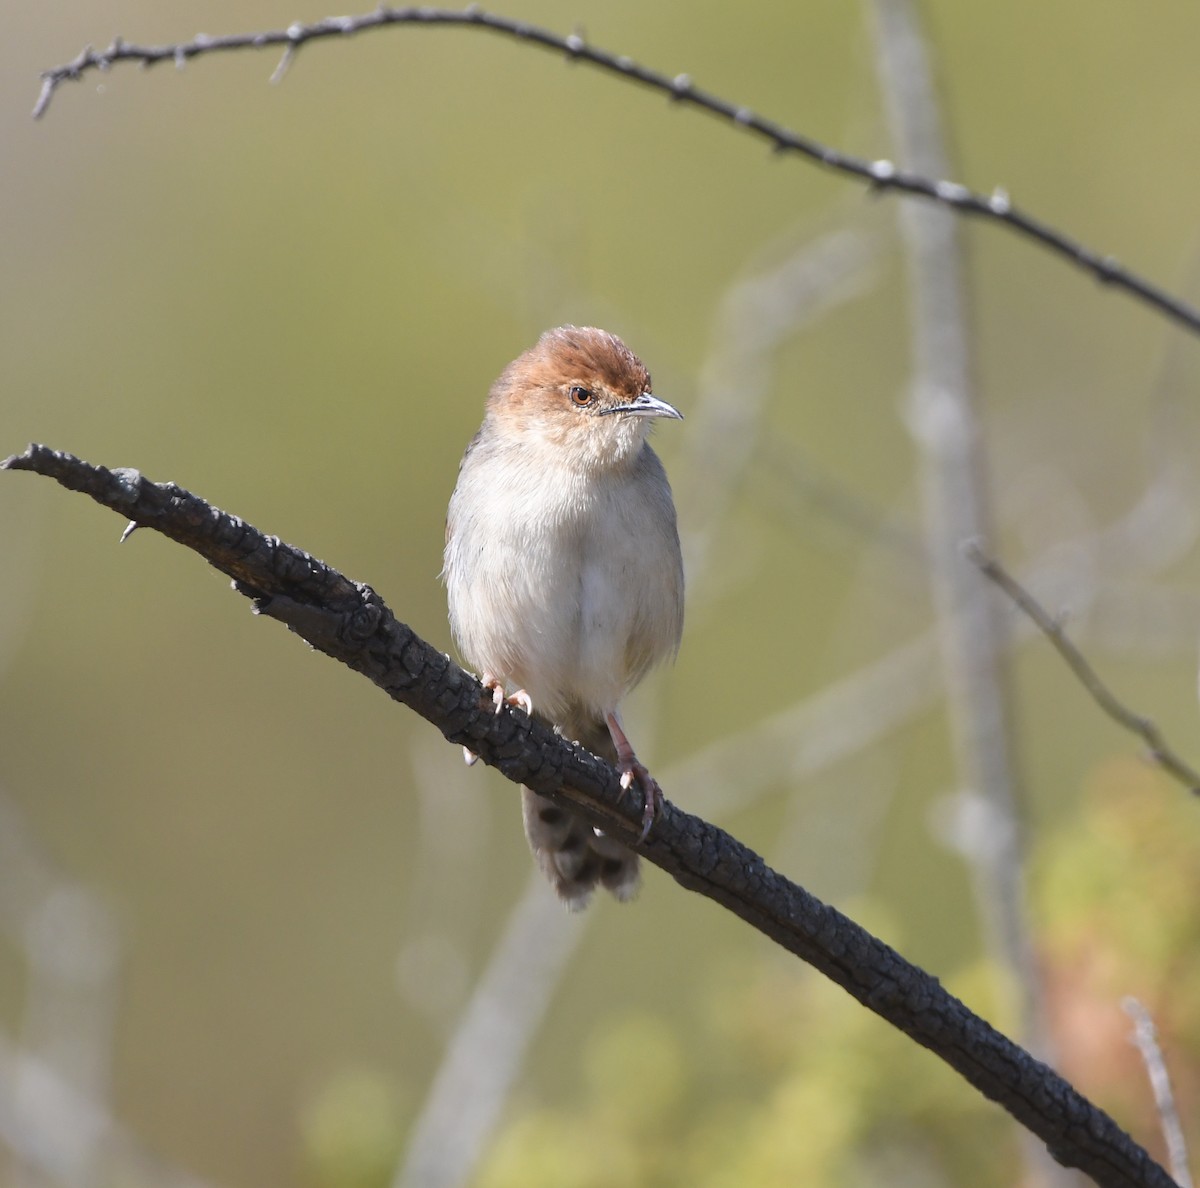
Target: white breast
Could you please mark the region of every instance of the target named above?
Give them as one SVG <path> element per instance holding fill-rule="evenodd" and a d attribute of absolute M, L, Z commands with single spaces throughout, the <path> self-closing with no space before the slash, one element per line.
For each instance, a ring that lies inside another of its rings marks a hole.
<path fill-rule="evenodd" d="M 674 512 L 657 457 L 647 447 L 634 465 L 598 475 L 566 472 L 550 458 L 528 456 L 517 465 L 481 440 L 466 458 L 451 504 L 445 570 L 452 628 L 464 659 L 528 692 L 536 709 L 558 723 L 583 711 L 596 718 L 613 709 L 651 664 L 675 652 L 682 624 L 682 575 Z"/>

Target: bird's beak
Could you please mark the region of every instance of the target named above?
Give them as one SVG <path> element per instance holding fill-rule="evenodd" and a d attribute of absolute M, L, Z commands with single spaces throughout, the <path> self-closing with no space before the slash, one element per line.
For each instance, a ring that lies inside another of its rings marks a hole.
<path fill-rule="evenodd" d="M 683 414 L 670 404 L 655 397 L 650 392 L 645 392 L 629 403 L 610 407 L 602 410 L 603 415 L 622 413 L 642 417 L 663 417 L 673 419 L 684 419 Z"/>

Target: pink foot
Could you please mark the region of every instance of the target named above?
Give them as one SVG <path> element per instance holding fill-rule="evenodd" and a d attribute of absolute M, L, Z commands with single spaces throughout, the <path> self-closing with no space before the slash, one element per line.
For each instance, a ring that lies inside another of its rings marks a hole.
<path fill-rule="evenodd" d="M 481 684 L 487 689 L 491 691 L 495 713 L 498 715 L 505 701 L 524 710 L 528 714 L 532 714 L 532 701 L 526 690 L 521 689 L 506 698 L 504 682 L 490 672 L 484 672 L 480 678 Z"/>
<path fill-rule="evenodd" d="M 522 688 L 506 699 L 504 683 L 492 673 L 486 672 L 479 678 L 485 689 L 490 690 L 495 714 L 499 713 L 505 701 L 522 709 L 528 714 L 532 714 L 532 702 L 528 693 Z M 463 750 L 464 760 L 467 766 L 473 766 L 479 757 L 464 745 Z"/>
<path fill-rule="evenodd" d="M 606 724 L 617 752 L 617 764 L 623 793 L 628 791 L 635 782 L 641 785 L 643 796 L 642 830 L 638 840 L 640 844 L 645 841 L 656 817 L 662 810 L 664 799 L 661 789 L 648 770 L 637 758 L 615 712 L 606 713 Z"/>

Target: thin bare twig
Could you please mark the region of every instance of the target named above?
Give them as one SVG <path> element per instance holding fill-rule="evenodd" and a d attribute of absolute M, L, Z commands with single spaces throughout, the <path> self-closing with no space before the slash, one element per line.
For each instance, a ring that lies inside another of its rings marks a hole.
<path fill-rule="evenodd" d="M 396 618 L 371 587 L 355 583 L 316 558 L 263 533 L 175 485 L 152 483 L 133 470 L 108 470 L 43 446 L 34 446 L 0 464 L 0 469 L 38 472 L 187 547 L 230 576 L 259 613 L 277 619 L 321 651 L 363 675 L 436 726 L 450 742 L 465 746 L 507 777 L 557 801 L 634 847 L 685 887 L 709 897 L 837 983 L 862 1004 L 930 1050 L 1044 1141 L 1058 1162 L 1080 1168 L 1104 1188 L 1171 1188 L 1173 1181 L 1115 1122 L 1055 1073 L 978 1017 L 932 978 L 861 927 L 767 866 L 761 857 L 717 827 L 666 803 L 647 840 L 638 842 L 639 805 L 623 803 L 619 774 L 609 765 L 508 705 L 497 715 L 482 685 Z"/>
<path fill-rule="evenodd" d="M 139 46 L 117 38 L 101 52 L 88 46 L 72 61 L 42 72 L 42 88 L 32 113 L 36 119 L 44 114 L 60 84 L 79 79 L 92 70 L 106 71 L 119 62 L 134 61 L 147 67 L 167 60 L 181 66 L 189 59 L 213 52 L 284 47 L 283 69 L 307 42 L 350 35 L 392 25 L 457 26 L 481 29 L 553 51 L 660 92 L 676 102 L 689 104 L 769 143 L 776 152 L 797 154 L 833 171 L 865 181 L 875 191 L 895 191 L 941 204 L 963 215 L 978 217 L 1007 227 L 1093 275 L 1100 282 L 1123 291 L 1200 335 L 1200 310 L 1121 265 L 1114 257 L 1095 251 L 1016 206 L 1002 187 L 987 196 L 956 182 L 926 176 L 886 159 L 869 160 L 834 149 L 735 103 L 695 86 L 689 74 L 668 75 L 637 64 L 630 57 L 590 46 L 579 33 L 562 36 L 526 22 L 489 13 L 472 4 L 462 11 L 424 7 L 390 8 L 385 6 L 358 16 L 328 17 L 310 24 L 294 23 L 286 29 L 215 37 L 201 34 L 187 42 L 158 46 Z"/>
<path fill-rule="evenodd" d="M 1200 795 L 1200 775 L 1171 748 L 1153 721 L 1129 708 L 1112 693 L 1077 647 L 1067 636 L 1060 623 L 996 560 L 987 555 L 977 542 L 968 542 L 964 547 L 965 555 L 1027 615 L 1045 635 L 1102 711 L 1119 725 L 1143 739 L 1153 760 L 1194 794 Z"/>
<path fill-rule="evenodd" d="M 1193 1188 L 1193 1181 L 1189 1170 L 1186 1143 L 1169 1076 L 1157 1037 L 1155 1025 L 1149 1012 L 1137 998 L 1130 996 L 1123 999 L 1122 1008 L 1134 1024 L 1132 1042 L 1137 1046 L 1148 1074 L 1168 1153 L 1168 1160 L 1172 1175 L 1181 1188 Z"/>

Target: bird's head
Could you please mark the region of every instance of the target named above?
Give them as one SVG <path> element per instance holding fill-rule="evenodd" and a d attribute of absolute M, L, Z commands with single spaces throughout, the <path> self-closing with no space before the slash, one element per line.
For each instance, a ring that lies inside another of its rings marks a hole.
<path fill-rule="evenodd" d="M 652 395 L 649 371 L 618 337 L 600 329 L 567 325 L 544 332 L 537 344 L 510 364 L 492 387 L 488 403 L 488 416 L 497 432 L 517 444 L 544 446 L 578 469 L 604 468 L 630 462 L 642 447 L 655 418 L 683 419 L 679 410 Z"/>

